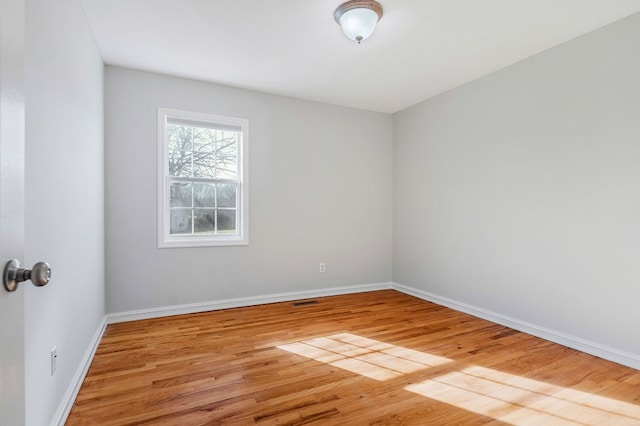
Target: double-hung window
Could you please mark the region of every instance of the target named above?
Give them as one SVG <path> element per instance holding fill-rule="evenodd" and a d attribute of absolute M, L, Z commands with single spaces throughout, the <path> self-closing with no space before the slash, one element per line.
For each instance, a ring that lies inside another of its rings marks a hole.
<path fill-rule="evenodd" d="M 248 190 L 247 185 L 248 121 L 244 119 L 158 108 L 159 161 L 158 172 L 158 247 L 220 246 L 225 245 L 248 245 Z"/>

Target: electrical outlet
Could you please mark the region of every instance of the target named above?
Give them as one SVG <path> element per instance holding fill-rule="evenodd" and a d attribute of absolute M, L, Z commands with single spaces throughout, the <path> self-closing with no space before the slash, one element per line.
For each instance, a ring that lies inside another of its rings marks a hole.
<path fill-rule="evenodd" d="M 326 271 L 326 266 L 324 262 L 323 262 L 319 264 L 319 272 L 321 273 L 325 273 Z"/>
<path fill-rule="evenodd" d="M 53 376 L 57 368 L 57 358 L 58 356 L 57 352 L 57 348 L 55 345 L 51 350 L 50 354 L 51 370 L 51 376 Z"/>

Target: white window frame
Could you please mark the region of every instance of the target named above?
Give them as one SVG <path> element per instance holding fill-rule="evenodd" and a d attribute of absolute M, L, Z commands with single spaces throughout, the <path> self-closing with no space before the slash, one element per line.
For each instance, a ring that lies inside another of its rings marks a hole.
<path fill-rule="evenodd" d="M 249 193 L 248 178 L 248 131 L 249 123 L 247 119 L 200 113 L 160 107 L 158 111 L 158 174 L 157 178 L 158 188 L 158 248 L 248 245 L 249 217 L 249 208 L 248 197 Z M 170 235 L 170 210 L 169 203 L 170 179 L 169 172 L 167 124 L 169 119 L 177 121 L 183 121 L 187 124 L 200 124 L 215 128 L 216 124 L 222 127 L 234 126 L 240 129 L 240 133 L 238 153 L 238 170 L 237 215 L 236 225 L 237 233 L 229 235 L 222 234 L 206 235 Z"/>

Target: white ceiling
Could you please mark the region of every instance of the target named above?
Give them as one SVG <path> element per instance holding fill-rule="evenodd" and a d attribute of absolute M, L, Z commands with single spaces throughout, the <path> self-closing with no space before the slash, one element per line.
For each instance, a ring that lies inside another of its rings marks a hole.
<path fill-rule="evenodd" d="M 341 0 L 83 0 L 84 7 L 105 63 L 312 100 L 382 112 L 395 112 L 597 28 L 640 11 L 640 0 L 379 0 L 384 9 L 384 15 L 372 37 L 358 45 L 345 37 L 332 16 Z"/>

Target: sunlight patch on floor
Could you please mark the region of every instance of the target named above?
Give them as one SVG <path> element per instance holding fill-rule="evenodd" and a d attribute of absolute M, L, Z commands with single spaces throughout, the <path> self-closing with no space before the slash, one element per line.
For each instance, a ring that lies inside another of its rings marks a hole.
<path fill-rule="evenodd" d="M 404 387 L 407 391 L 510 424 L 519 425 L 600 425 L 604 424 L 627 425 L 640 425 L 640 406 L 614 399 L 551 384 L 479 366 L 467 366 L 455 371 L 449 371 L 427 380 Z M 376 380 L 383 381 L 453 362 L 453 360 L 347 333 L 341 333 L 277 346 L 278 348 Z"/>
<path fill-rule="evenodd" d="M 458 371 L 447 373 L 438 377 L 405 387 L 406 390 L 452 405 L 511 424 L 597 424 L 636 425 L 640 424 L 640 406 L 589 393 L 566 388 L 478 366 L 472 366 Z"/>
<path fill-rule="evenodd" d="M 277 346 L 278 348 L 364 376 L 379 381 L 385 381 L 428 368 L 451 362 L 449 359 L 370 339 L 347 333 L 343 333 L 330 336 L 323 337 Z"/>

